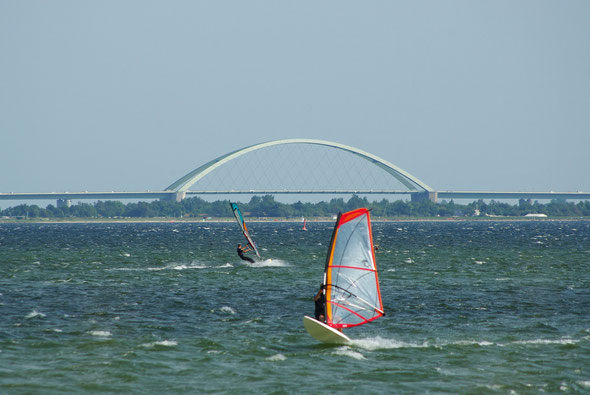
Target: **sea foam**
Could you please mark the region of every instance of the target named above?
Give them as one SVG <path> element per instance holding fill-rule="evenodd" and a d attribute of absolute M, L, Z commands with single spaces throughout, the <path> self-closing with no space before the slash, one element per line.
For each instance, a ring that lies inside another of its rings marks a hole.
<path fill-rule="evenodd" d="M 222 306 L 220 310 L 225 313 L 231 314 L 234 315 L 236 314 L 236 311 L 232 308 L 228 306 Z"/>
<path fill-rule="evenodd" d="M 541 339 L 527 340 L 515 341 L 511 343 L 514 344 L 524 344 L 529 345 L 527 344 L 538 345 L 555 344 L 566 345 L 575 344 L 579 343 L 579 341 L 574 339 L 568 338 L 563 338 L 561 339 Z"/>
<path fill-rule="evenodd" d="M 176 341 L 172 340 L 164 340 L 162 341 L 158 341 L 147 343 L 142 344 L 141 346 L 147 348 L 151 348 L 160 346 L 161 347 L 173 347 L 177 345 L 178 344 Z"/>
<path fill-rule="evenodd" d="M 250 267 L 258 268 L 263 267 L 286 267 L 290 265 L 287 262 L 280 260 L 267 259 L 263 261 L 258 261 L 253 263 L 245 262 L 246 265 Z"/>
<path fill-rule="evenodd" d="M 429 347 L 427 343 L 417 344 L 409 343 L 392 339 L 385 339 L 378 336 L 373 338 L 358 339 L 353 340 L 353 345 L 368 350 L 390 349 L 405 348 L 420 348 Z"/>
<path fill-rule="evenodd" d="M 272 356 L 266 358 L 266 360 L 271 361 L 283 361 L 287 359 L 284 355 L 279 353 Z"/>
<path fill-rule="evenodd" d="M 347 346 L 344 347 L 341 347 L 335 350 L 333 354 L 340 355 L 350 357 L 358 360 L 362 360 L 366 358 L 359 352 L 354 350 Z"/>
<path fill-rule="evenodd" d="M 111 337 L 112 335 L 113 334 L 109 331 L 102 331 L 96 330 L 94 331 L 87 332 L 93 336 L 100 337 Z"/>
<path fill-rule="evenodd" d="M 38 317 L 42 318 L 46 316 L 45 314 L 37 311 L 38 310 L 33 310 L 32 312 L 25 316 L 25 319 L 29 319 Z"/>
<path fill-rule="evenodd" d="M 188 264 L 180 264 L 174 263 L 166 266 L 160 267 L 156 267 L 148 268 L 148 270 L 152 271 L 173 270 L 177 270 L 198 269 L 204 269 L 208 266 L 200 264 L 197 264 L 193 262 L 194 263 Z"/>

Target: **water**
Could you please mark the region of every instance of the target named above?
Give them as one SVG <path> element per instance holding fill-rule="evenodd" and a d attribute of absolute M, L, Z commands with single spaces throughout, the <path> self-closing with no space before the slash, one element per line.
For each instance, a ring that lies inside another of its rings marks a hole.
<path fill-rule="evenodd" d="M 265 261 L 253 264 L 241 263 L 235 252 L 236 243 L 244 241 L 236 223 L 60 224 L 2 224 L 0 228 L 0 393 L 104 392 L 179 393 L 327 393 L 483 393 L 590 392 L 590 222 L 405 222 L 373 223 L 383 300 L 387 316 L 374 323 L 345 331 L 355 342 L 350 346 L 321 345 L 304 331 L 301 317 L 313 314 L 313 297 L 320 282 L 333 223 L 307 223 L 308 231 L 302 231 L 300 223 L 249 223 Z"/>

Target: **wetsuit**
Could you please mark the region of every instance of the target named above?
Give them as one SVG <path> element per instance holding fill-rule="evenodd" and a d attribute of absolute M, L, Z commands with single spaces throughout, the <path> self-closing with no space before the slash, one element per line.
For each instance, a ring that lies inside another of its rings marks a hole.
<path fill-rule="evenodd" d="M 316 320 L 320 320 L 319 316 L 323 315 L 325 318 L 325 297 L 323 291 L 320 296 L 316 301 L 315 299 L 315 316 Z"/>
<path fill-rule="evenodd" d="M 244 251 L 239 247 L 237 249 L 237 253 L 239 257 L 243 260 L 247 261 L 251 263 L 252 263 L 256 262 L 251 258 L 244 255 Z"/>

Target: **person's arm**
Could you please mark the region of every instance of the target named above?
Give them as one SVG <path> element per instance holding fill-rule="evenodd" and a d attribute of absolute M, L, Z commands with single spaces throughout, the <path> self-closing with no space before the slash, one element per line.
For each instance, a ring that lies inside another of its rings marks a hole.
<path fill-rule="evenodd" d="M 316 301 L 321 297 L 323 290 L 324 289 L 320 289 L 316 294 L 314 297 L 314 301 Z"/>

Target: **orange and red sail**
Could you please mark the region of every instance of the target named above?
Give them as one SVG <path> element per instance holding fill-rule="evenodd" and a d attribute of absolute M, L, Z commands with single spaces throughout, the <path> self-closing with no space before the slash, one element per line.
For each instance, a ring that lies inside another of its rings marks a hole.
<path fill-rule="evenodd" d="M 324 276 L 326 307 L 326 322 L 329 326 L 337 328 L 346 328 L 366 324 L 384 315 L 375 257 L 369 210 L 365 208 L 339 214 L 333 233 L 326 264 Z"/>

